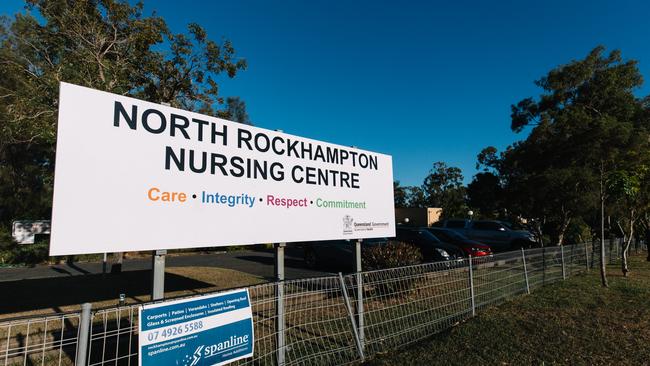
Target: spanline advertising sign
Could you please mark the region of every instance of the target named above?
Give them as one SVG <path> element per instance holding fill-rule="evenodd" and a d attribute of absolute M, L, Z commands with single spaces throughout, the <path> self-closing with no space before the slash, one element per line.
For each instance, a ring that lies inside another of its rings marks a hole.
<path fill-rule="evenodd" d="M 249 293 L 246 288 L 207 296 L 141 306 L 139 310 L 139 366 L 169 365 L 196 366 L 211 365 L 223 365 L 242 358 L 251 357 L 254 351 L 254 335 Z"/>
<path fill-rule="evenodd" d="M 59 255 L 320 240 L 390 237 L 395 235 L 392 164 L 391 156 L 290 135 L 70 84 L 61 83 L 60 94 L 50 254 Z"/>

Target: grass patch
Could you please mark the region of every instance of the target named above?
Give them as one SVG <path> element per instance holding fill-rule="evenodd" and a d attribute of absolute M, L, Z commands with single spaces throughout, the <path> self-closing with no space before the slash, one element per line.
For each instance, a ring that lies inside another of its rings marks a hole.
<path fill-rule="evenodd" d="M 619 264 L 609 266 L 610 289 L 601 288 L 597 270 L 535 290 L 532 295 L 519 297 L 508 303 L 480 311 L 477 317 L 457 327 L 436 335 L 405 350 L 382 355 L 366 363 L 370 365 L 420 365 L 429 364 L 462 365 L 477 364 L 502 365 L 517 364 L 636 365 L 647 364 L 650 357 L 650 265 L 643 256 L 631 257 L 631 278 L 622 278 Z"/>

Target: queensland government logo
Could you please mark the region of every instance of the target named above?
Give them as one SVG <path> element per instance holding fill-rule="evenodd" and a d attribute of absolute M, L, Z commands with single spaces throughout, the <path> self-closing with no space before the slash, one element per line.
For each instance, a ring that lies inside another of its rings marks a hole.
<path fill-rule="evenodd" d="M 349 215 L 345 215 L 343 218 L 343 235 L 352 234 L 353 232 L 366 231 L 372 231 L 376 228 L 381 228 L 379 229 L 387 228 L 390 226 L 388 222 L 383 222 L 367 221 L 357 222 Z"/>
<path fill-rule="evenodd" d="M 353 225 L 354 219 L 349 215 L 345 215 L 343 218 L 343 225 L 344 229 L 343 230 L 343 234 L 352 234 L 353 232 Z"/>

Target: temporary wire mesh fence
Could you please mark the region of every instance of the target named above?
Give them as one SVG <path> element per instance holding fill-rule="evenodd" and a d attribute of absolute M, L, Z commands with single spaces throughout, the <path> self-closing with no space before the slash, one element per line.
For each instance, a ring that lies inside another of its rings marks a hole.
<path fill-rule="evenodd" d="M 252 358 L 235 361 L 239 365 L 332 365 L 353 363 L 378 353 L 399 348 L 449 328 L 483 309 L 597 266 L 600 259 L 599 244 L 586 244 L 540 248 L 496 254 L 492 256 L 425 264 L 337 276 L 303 279 L 263 284 L 249 287 L 255 334 L 255 352 Z M 0 322 L 0 365 L 138 365 L 138 305 L 92 310 L 84 323 L 82 311 L 43 317 L 29 317 Z M 606 260 L 614 263 L 621 255 L 622 241 L 614 240 L 605 245 Z M 633 243 L 631 253 L 645 249 L 637 243 Z M 88 324 L 85 330 L 80 324 Z"/>

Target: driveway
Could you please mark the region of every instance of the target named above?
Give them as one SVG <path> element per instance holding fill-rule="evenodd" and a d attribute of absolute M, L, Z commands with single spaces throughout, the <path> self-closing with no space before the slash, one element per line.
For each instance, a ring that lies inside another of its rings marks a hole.
<path fill-rule="evenodd" d="M 274 279 L 274 252 L 270 250 L 241 250 L 243 251 L 223 252 L 204 254 L 167 255 L 166 260 L 166 267 L 190 267 L 194 266 L 209 267 L 216 267 L 235 270 L 262 277 L 270 280 Z M 39 265 L 32 267 L 0 268 L 0 281 L 15 281 L 29 279 L 49 278 L 79 276 L 102 273 L 102 262 L 85 262 L 81 263 L 50 265 Z M 291 279 L 331 275 L 333 273 L 313 270 L 305 267 L 302 257 L 302 249 L 298 248 L 286 247 L 285 252 L 285 279 Z M 141 271 L 151 269 L 151 259 L 144 258 L 124 259 L 122 271 Z"/>

